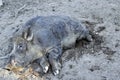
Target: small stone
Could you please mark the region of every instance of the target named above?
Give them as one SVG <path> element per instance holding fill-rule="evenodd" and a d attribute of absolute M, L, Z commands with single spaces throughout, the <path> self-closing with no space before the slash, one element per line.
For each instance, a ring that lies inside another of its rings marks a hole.
<path fill-rule="evenodd" d="M 73 67 L 73 65 L 69 65 L 69 68 L 72 69 Z"/>
<path fill-rule="evenodd" d="M 55 7 L 53 5 L 52 9 L 53 13 L 55 11 Z"/>
<path fill-rule="evenodd" d="M 116 28 L 115 31 L 120 31 L 120 29 Z"/>

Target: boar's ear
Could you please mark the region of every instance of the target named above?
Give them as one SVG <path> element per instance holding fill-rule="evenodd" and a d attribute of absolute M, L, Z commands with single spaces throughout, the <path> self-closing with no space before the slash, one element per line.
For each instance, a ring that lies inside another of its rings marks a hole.
<path fill-rule="evenodd" d="M 22 37 L 28 41 L 31 41 L 33 38 L 33 34 L 30 29 L 29 27 L 27 30 L 26 30 L 22 33 Z"/>

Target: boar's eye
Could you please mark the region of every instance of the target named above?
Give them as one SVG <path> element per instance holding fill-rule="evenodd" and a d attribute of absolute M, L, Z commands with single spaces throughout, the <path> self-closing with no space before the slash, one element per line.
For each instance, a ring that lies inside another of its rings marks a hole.
<path fill-rule="evenodd" d="M 23 47 L 22 43 L 21 42 L 18 46 L 18 49 L 22 49 Z"/>
<path fill-rule="evenodd" d="M 22 43 L 19 43 L 17 46 L 17 51 L 21 53 L 23 53 L 26 49 L 26 44 Z"/>

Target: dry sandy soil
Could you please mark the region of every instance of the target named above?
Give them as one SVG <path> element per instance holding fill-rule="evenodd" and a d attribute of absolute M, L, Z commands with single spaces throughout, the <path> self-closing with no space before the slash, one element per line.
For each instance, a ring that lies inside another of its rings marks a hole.
<path fill-rule="evenodd" d="M 3 4 L 0 8 L 0 56 L 4 56 L 7 54 L 8 50 L 8 40 L 14 33 L 18 32 L 21 26 L 28 20 L 36 16 L 59 15 L 66 15 L 77 19 L 82 21 L 90 30 L 93 37 L 93 42 L 89 43 L 83 40 L 78 42 L 77 43 L 75 48 L 67 50 L 63 53 L 62 60 L 63 66 L 62 64 L 62 69 L 59 75 L 55 76 L 54 77 L 50 70 L 45 76 L 44 74 L 43 78 L 32 76 L 28 76 L 28 79 L 23 79 L 26 80 L 77 80 L 120 80 L 120 0 L 3 0 Z M 12 72 L 2 69 L 2 67 L 6 64 L 7 60 L 0 60 L 0 80 L 17 80 L 17 76 Z"/>

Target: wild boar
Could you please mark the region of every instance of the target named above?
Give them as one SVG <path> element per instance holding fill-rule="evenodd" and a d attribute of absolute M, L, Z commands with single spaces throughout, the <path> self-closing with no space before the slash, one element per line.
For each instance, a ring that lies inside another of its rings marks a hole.
<path fill-rule="evenodd" d="M 22 29 L 23 33 L 22 31 L 23 35 L 24 33 L 23 38 L 25 39 L 29 42 L 35 45 L 39 45 L 37 46 L 41 49 L 39 49 L 43 55 L 45 53 L 48 58 L 49 63 L 52 67 L 52 71 L 54 75 L 60 74 L 59 73 L 60 69 L 60 65 L 61 65 L 59 61 L 62 54 L 64 48 L 73 48 L 71 47 L 75 46 L 76 41 L 79 40 L 83 39 L 83 38 L 89 41 L 92 41 L 92 38 L 90 34 L 89 35 L 89 30 L 79 21 L 78 21 L 67 16 L 38 16 L 36 17 L 31 19 L 27 22 L 25 24 Z"/>

